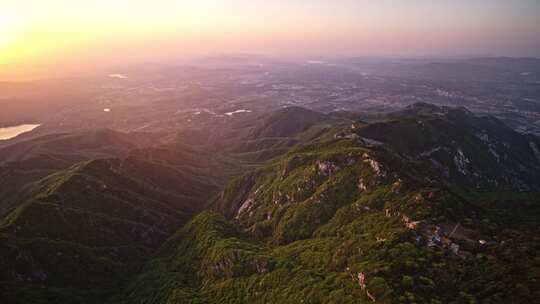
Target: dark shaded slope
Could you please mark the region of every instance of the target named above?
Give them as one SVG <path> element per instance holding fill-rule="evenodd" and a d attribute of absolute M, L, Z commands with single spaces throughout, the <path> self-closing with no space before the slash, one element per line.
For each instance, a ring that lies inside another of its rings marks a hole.
<path fill-rule="evenodd" d="M 236 155 L 245 159 L 258 162 L 265 161 L 283 154 L 293 147 L 299 145 L 306 144 L 325 135 L 332 124 L 336 124 L 336 120 L 332 122 L 328 116 L 324 114 L 310 110 L 298 107 L 289 107 L 267 114 L 261 115 L 251 120 L 242 121 L 232 126 L 241 135 L 236 138 L 224 148 Z"/>
<path fill-rule="evenodd" d="M 325 121 L 327 118 L 324 114 L 299 107 L 289 107 L 274 112 L 270 114 L 259 117 L 258 120 L 250 134 L 250 138 L 273 137 L 290 137 L 302 132 L 314 125 Z"/>
<path fill-rule="evenodd" d="M 301 145 L 324 135 L 339 118 L 333 118 L 321 113 L 297 107 L 288 107 L 268 113 L 245 113 L 221 119 L 202 119 L 203 113 L 188 118 L 200 123 L 193 127 L 184 129 L 178 133 L 177 142 L 216 152 L 233 157 L 239 163 L 261 163 L 285 153 L 294 146 Z"/>
<path fill-rule="evenodd" d="M 155 140 L 150 136 L 144 134 L 130 133 L 122 133 L 107 129 L 97 130 L 73 133 L 51 134 L 28 140 L 17 142 L 0 149 L 0 198 L 0 216 L 15 205 L 28 199 L 34 194 L 33 184 L 46 176 L 69 167 L 79 162 L 98 158 L 119 157 L 126 157 L 132 149 L 145 147 Z"/>
<path fill-rule="evenodd" d="M 15 143 L 7 146 L 0 150 L 0 164 L 4 164 L 10 162 L 27 160 L 34 158 L 38 159 L 44 156 L 55 156 L 65 162 L 69 162 L 73 163 L 84 160 L 91 159 L 115 156 L 125 156 L 132 149 L 139 147 L 151 145 L 153 137 L 146 134 L 130 133 L 125 133 L 119 132 L 109 129 L 99 129 L 73 133 L 59 133 L 46 135 L 36 138 Z"/>
<path fill-rule="evenodd" d="M 195 177 L 184 174 L 174 168 L 131 158 L 122 160 L 116 159 L 96 160 L 78 164 L 66 170 L 54 174 L 40 181 L 33 197 L 13 210 L 5 218 L 0 227 L 0 245 L 4 254 L 0 267 L 1 281 L 11 282 L 9 290 L 2 290 L 2 297 L 9 297 L 14 303 L 31 288 L 39 288 L 31 293 L 37 298 L 49 293 L 69 303 L 70 297 L 83 294 L 84 302 L 95 303 L 129 276 L 135 273 L 149 254 L 186 221 L 193 216 L 217 190 L 214 186 L 202 183 Z M 39 285 L 48 287 L 40 292 Z"/>

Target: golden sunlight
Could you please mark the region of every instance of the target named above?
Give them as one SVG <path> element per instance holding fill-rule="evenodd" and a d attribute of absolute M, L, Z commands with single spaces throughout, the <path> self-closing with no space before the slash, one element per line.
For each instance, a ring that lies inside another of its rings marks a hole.
<path fill-rule="evenodd" d="M 23 32 L 23 25 L 22 20 L 16 16 L 3 13 L 0 13 L 0 50 L 10 46 L 22 36 Z"/>

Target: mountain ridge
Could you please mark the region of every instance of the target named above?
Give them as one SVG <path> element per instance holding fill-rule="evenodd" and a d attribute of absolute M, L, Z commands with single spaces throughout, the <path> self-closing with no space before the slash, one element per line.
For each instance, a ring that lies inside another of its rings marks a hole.
<path fill-rule="evenodd" d="M 128 134 L 105 130 L 57 136 L 65 144 L 42 147 L 39 139 L 25 143 L 24 151 L 44 151 L 38 159 L 52 161 L 36 166 L 34 157 L 15 159 L 0 166 L 0 181 L 15 188 L 3 204 L 4 212 L 0 226 L 0 249 L 7 254 L 0 261 L 0 294 L 10 302 L 123 303 L 365 303 L 400 303 L 529 302 L 539 295 L 534 285 L 540 280 L 537 231 L 540 200 L 538 195 L 538 137 L 515 132 L 496 119 L 476 116 L 464 109 L 417 104 L 366 123 L 349 114 L 323 114 L 299 108 L 285 108 L 269 114 L 238 116 L 217 125 L 206 124 L 204 131 L 191 130 L 144 140 L 145 134 Z M 120 135 L 117 149 L 102 149 L 100 144 Z M 80 150 L 79 158 L 55 162 L 54 158 Z M 204 135 L 219 128 L 222 137 Z M 11 180 L 19 170 L 19 181 Z"/>

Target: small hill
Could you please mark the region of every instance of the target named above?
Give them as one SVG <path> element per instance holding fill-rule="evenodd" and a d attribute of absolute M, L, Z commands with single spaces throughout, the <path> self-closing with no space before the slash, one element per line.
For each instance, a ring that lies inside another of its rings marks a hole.
<path fill-rule="evenodd" d="M 97 158 L 110 157 L 121 157 L 127 155 L 129 151 L 135 148 L 150 145 L 152 142 L 152 137 L 146 136 L 136 133 L 124 133 L 108 129 L 98 129 L 72 133 L 60 133 L 50 134 L 12 144 L 0 149 L 0 164 L 16 161 L 20 161 L 49 155 L 56 156 L 64 161 L 71 161 L 73 163 L 84 160 Z"/>
<path fill-rule="evenodd" d="M 328 119 L 325 114 L 298 107 L 288 107 L 259 117 L 253 129 L 250 133 L 251 138 L 283 137 L 291 137 L 304 131 L 316 124 L 323 122 Z"/>
<path fill-rule="evenodd" d="M 393 119 L 391 120 L 410 118 L 415 118 L 421 116 L 425 116 L 442 115 L 450 108 L 442 107 L 428 103 L 418 102 L 405 107 L 404 109 L 389 113 L 385 114 L 384 117 L 386 119 Z"/>
<path fill-rule="evenodd" d="M 239 158 L 249 161 L 260 163 L 284 154 L 290 149 L 295 146 L 307 143 L 325 134 L 331 126 L 330 117 L 321 113 L 298 107 L 288 107 L 266 114 L 240 121 L 234 124 L 232 129 L 236 130 L 237 134 L 230 136 L 230 140 L 225 143 L 224 149 Z"/>
<path fill-rule="evenodd" d="M 59 133 L 40 136 L 36 138 L 16 142 L 0 149 L 0 198 L 0 217 L 8 209 L 19 203 L 31 198 L 33 191 L 32 184 L 58 171 L 64 170 L 77 163 L 95 159 L 115 157 L 124 158 L 134 149 L 138 149 L 149 146 L 155 139 L 148 135 L 136 133 L 124 133 L 106 129 L 99 129 L 70 133 Z"/>

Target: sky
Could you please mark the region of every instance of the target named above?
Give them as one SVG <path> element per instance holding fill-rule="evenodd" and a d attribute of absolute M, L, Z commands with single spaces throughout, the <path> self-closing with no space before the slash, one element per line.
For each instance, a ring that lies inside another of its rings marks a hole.
<path fill-rule="evenodd" d="M 64 74 L 71 75 L 94 68 L 126 64 L 173 61 L 179 58 L 217 54 L 247 53 L 290 57 L 323 58 L 346 56 L 451 56 L 460 55 L 527 56 L 540 57 L 540 1 L 536 0 L 336 0 L 329 1 L 315 0 L 199 0 L 195 1 L 175 0 L 0 0 L 0 79 L 43 78 Z"/>

